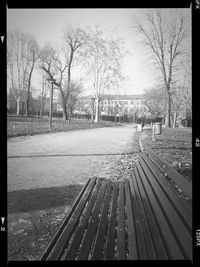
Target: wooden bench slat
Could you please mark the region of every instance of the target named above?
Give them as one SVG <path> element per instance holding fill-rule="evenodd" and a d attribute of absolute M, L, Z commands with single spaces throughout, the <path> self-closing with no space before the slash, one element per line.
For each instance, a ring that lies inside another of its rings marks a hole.
<path fill-rule="evenodd" d="M 72 231 L 74 228 L 76 223 L 79 218 L 88 198 L 93 188 L 96 181 L 96 178 L 92 178 L 94 179 L 90 179 L 77 198 L 72 207 L 69 211 L 65 220 L 63 224 L 59 230 L 44 254 L 43 255 L 42 260 L 59 260 L 62 255 L 62 253 L 64 249 L 64 247 L 68 240 L 70 236 Z M 62 232 L 62 235 L 59 234 Z"/>
<path fill-rule="evenodd" d="M 80 260 L 87 260 L 89 256 L 91 251 L 91 247 L 94 237 L 95 232 L 97 229 L 99 219 L 101 204 L 102 206 L 102 202 L 105 192 L 106 187 L 106 183 L 105 179 L 102 183 L 95 205 L 93 209 L 91 218 L 85 234 L 83 238 L 82 246 L 81 246 L 79 254 L 77 259 Z"/>
<path fill-rule="evenodd" d="M 96 240 L 95 240 L 92 258 L 92 260 L 101 260 L 103 255 L 102 254 L 103 251 L 105 238 L 107 226 L 108 220 L 108 211 L 110 203 L 111 197 L 112 183 L 109 179 L 106 191 L 105 198 L 103 202 L 104 205 L 102 210 L 102 214 L 100 219 L 99 226 L 97 231 Z"/>
<path fill-rule="evenodd" d="M 134 180 L 134 184 L 137 194 L 137 203 L 140 211 L 139 214 L 142 225 L 142 227 L 145 243 L 147 254 L 148 259 L 153 260 L 157 259 L 156 258 L 156 255 L 155 250 L 151 236 L 150 231 L 147 220 L 143 205 L 143 201 L 141 193 L 139 189 L 138 183 L 139 177 L 138 169 L 136 167 L 135 171 L 135 175 L 136 179 Z"/>
<path fill-rule="evenodd" d="M 130 179 L 130 184 L 131 196 L 133 211 L 135 227 L 136 234 L 137 250 L 137 255 L 139 260 L 144 259 L 142 260 L 146 260 L 147 258 L 147 253 L 145 245 L 144 236 L 143 237 L 142 227 L 139 215 L 139 212 L 137 204 L 136 195 L 134 184 L 133 182 L 136 178 L 134 172 L 132 174 L 132 179 Z"/>
<path fill-rule="evenodd" d="M 166 179 L 164 175 L 157 169 L 154 166 L 152 161 L 143 153 L 142 152 L 141 157 L 142 155 L 141 164 L 146 164 L 146 167 L 150 169 L 154 176 L 157 181 L 162 189 L 165 193 L 168 198 L 175 207 L 174 208 L 178 214 L 182 219 L 188 230 L 191 235 L 192 233 L 192 211 L 186 203 L 180 198 L 176 197 L 176 195 L 171 191 L 172 186 Z"/>
<path fill-rule="evenodd" d="M 183 199 L 176 189 L 172 180 L 185 192 L 186 185 L 192 185 L 178 174 L 178 175 L 166 165 L 151 150 L 149 150 L 139 153 L 139 157 L 131 176 L 128 180 L 115 182 L 110 180 L 99 178 L 95 178 L 89 179 L 79 194 L 58 231 L 43 254 L 41 260 L 130 260 L 163 260 L 170 259 L 177 260 L 192 259 L 192 208 L 190 200 Z M 191 193 L 190 188 L 187 192 Z"/>
<path fill-rule="evenodd" d="M 153 242 L 153 247 L 154 245 L 156 255 L 156 259 L 163 260 L 169 259 L 168 258 L 168 256 L 165 250 L 165 248 L 162 240 L 160 236 L 159 229 L 152 212 L 148 198 L 147 193 L 145 190 L 142 180 L 137 175 L 138 181 L 137 179 L 138 185 L 143 203 L 144 211 L 146 215 L 147 220 L 151 235 L 151 238 Z M 144 174 L 141 168 L 138 168 L 138 171 L 140 175 L 144 176 Z"/>
<path fill-rule="evenodd" d="M 105 259 L 108 260 L 114 260 L 115 258 L 115 247 L 116 229 L 116 224 L 117 208 L 118 190 L 118 185 L 117 183 L 113 183 L 113 189 L 111 205 L 111 210 L 109 218 L 108 230 L 106 244 L 105 255 Z"/>
<path fill-rule="evenodd" d="M 117 231 L 117 251 L 118 251 L 117 255 L 117 259 L 120 260 L 124 260 L 126 259 L 125 242 L 125 227 L 124 222 L 125 218 L 124 209 L 125 205 L 124 192 L 124 187 L 123 182 L 119 182 L 119 203 L 118 207 L 117 224 L 118 222 Z"/>
<path fill-rule="evenodd" d="M 143 234 L 142 227 L 140 219 L 138 206 L 137 203 L 137 195 L 135 187 L 135 182 L 134 182 L 136 178 L 135 175 L 134 171 L 132 174 L 132 179 L 130 179 L 130 186 L 132 203 L 134 218 L 135 227 L 136 233 L 137 247 L 137 251 L 138 259 L 141 260 L 146 260 L 148 259 L 147 254 L 144 237 Z"/>
<path fill-rule="evenodd" d="M 131 201 L 130 188 L 128 180 L 126 180 L 125 183 L 125 192 L 126 200 L 127 218 L 128 238 L 128 248 L 129 252 L 128 256 L 128 260 L 137 260 L 138 258 L 137 252 L 136 235 L 134 221 L 133 210 Z"/>
<path fill-rule="evenodd" d="M 160 206 L 159 202 L 155 196 L 154 192 L 146 177 L 142 176 L 141 177 L 142 181 L 144 185 L 145 191 L 148 192 L 149 202 L 151 206 L 154 217 L 157 222 L 158 227 L 159 229 L 160 235 L 163 241 L 164 246 L 165 244 L 165 249 L 169 259 L 183 259 L 183 256 L 178 245 L 174 236 L 172 233 L 170 228 L 164 216 L 163 211 Z M 149 173 L 148 175 L 149 177 L 153 174 Z M 169 244 L 171 245 L 169 247 L 168 243 Z"/>
<path fill-rule="evenodd" d="M 95 186 L 92 192 L 92 194 L 89 200 L 88 199 L 88 204 L 86 207 L 86 209 L 83 215 L 83 217 L 80 223 L 76 232 L 75 233 L 72 241 L 68 251 L 64 257 L 64 260 L 74 260 L 77 255 L 76 255 L 81 243 L 81 241 L 83 237 L 85 229 L 88 223 L 89 219 L 91 215 L 92 210 L 98 194 L 101 184 L 99 181 Z"/>
<path fill-rule="evenodd" d="M 148 149 L 146 149 L 149 156 L 155 163 L 160 169 L 163 173 L 167 173 L 168 177 L 174 181 L 183 191 L 192 201 L 192 183 L 186 180 L 176 171 L 169 166 L 164 160 L 160 160 L 158 156 L 151 150 L 147 148 Z"/>
<path fill-rule="evenodd" d="M 163 191 L 163 189 L 160 185 L 156 178 L 158 178 L 151 175 L 149 175 L 150 171 L 149 169 L 145 168 L 144 161 L 140 160 L 141 166 L 143 163 L 143 169 L 146 173 L 146 177 L 147 177 L 149 182 L 151 185 L 156 196 L 160 206 L 162 207 L 165 218 L 169 225 L 171 230 L 179 243 L 179 247 L 183 250 L 184 250 L 184 256 L 190 258 L 191 258 L 192 254 L 192 247 L 191 243 L 192 241 L 191 236 L 188 232 L 187 229 L 183 223 L 181 219 L 176 212 L 173 205 Z"/>

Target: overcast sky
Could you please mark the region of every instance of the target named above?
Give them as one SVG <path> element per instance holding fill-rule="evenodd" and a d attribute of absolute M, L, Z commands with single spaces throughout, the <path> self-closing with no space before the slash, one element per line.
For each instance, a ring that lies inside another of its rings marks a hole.
<path fill-rule="evenodd" d="M 113 28 L 117 29 L 118 35 L 124 38 L 126 48 L 133 54 L 127 57 L 123 69 L 123 73 L 129 77 L 129 81 L 122 90 L 121 93 L 134 94 L 138 94 L 143 93 L 143 90 L 152 86 L 156 82 L 152 72 L 152 68 L 148 65 L 148 55 L 139 41 L 138 36 L 134 29 L 130 27 L 133 18 L 142 18 L 143 10 L 139 9 L 8 9 L 7 14 L 7 29 L 9 30 L 17 28 L 25 32 L 35 35 L 40 47 L 44 46 L 45 43 L 49 41 L 53 43 L 58 43 L 62 38 L 62 31 L 67 25 L 71 25 L 75 27 L 85 28 L 87 26 L 93 27 L 98 24 L 107 29 L 112 30 Z M 40 87 L 39 76 L 35 70 L 32 82 L 33 86 Z"/>

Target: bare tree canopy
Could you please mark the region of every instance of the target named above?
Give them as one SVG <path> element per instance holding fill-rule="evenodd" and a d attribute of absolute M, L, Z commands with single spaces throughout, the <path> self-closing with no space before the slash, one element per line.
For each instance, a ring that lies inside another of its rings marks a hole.
<path fill-rule="evenodd" d="M 59 89 L 62 102 L 63 114 L 63 119 L 67 119 L 68 117 L 66 108 L 67 100 L 70 94 L 71 84 L 71 75 L 72 65 L 74 61 L 75 54 L 80 47 L 84 42 L 84 32 L 79 29 L 75 29 L 69 26 L 64 32 L 63 43 L 59 48 L 55 49 L 51 44 L 47 44 L 41 51 L 40 57 L 41 61 L 41 68 L 47 73 L 49 77 L 53 82 L 55 89 Z"/>
<path fill-rule="evenodd" d="M 185 52 L 185 42 L 187 38 L 187 21 L 185 15 L 180 13 L 176 9 L 174 12 L 165 10 L 152 10 L 145 13 L 145 22 L 141 23 L 137 23 L 137 27 L 138 31 L 143 37 L 143 43 L 149 48 L 152 53 L 154 59 L 155 65 L 161 75 L 164 86 L 168 96 L 167 119 L 167 124 L 170 128 L 171 124 L 170 122 L 171 112 L 171 99 L 172 83 L 176 81 L 177 72 L 179 72 L 181 68 L 181 59 Z"/>
<path fill-rule="evenodd" d="M 148 108 L 149 112 L 150 112 L 152 117 L 157 117 L 161 116 L 164 117 L 166 110 L 166 102 L 167 104 L 166 97 L 166 93 L 163 87 L 152 87 L 154 88 L 146 89 L 144 94 L 145 100 L 145 104 Z"/>
<path fill-rule="evenodd" d="M 87 76 L 93 89 L 93 94 L 96 100 L 96 112 L 95 121 L 98 121 L 99 107 L 99 102 L 104 94 L 105 90 L 109 90 L 109 88 L 117 87 L 120 81 L 123 81 L 123 77 L 122 75 L 121 68 L 126 51 L 125 50 L 123 41 L 121 38 L 117 38 L 113 36 L 106 36 L 105 32 L 99 29 L 99 26 L 96 26 L 95 31 L 89 28 L 86 39 L 86 44 L 81 52 L 82 52 L 83 64 L 85 68 Z"/>
<path fill-rule="evenodd" d="M 22 32 L 18 30 L 9 31 L 7 37 L 7 63 L 8 77 L 10 81 L 11 87 L 17 101 L 17 115 L 19 115 L 20 109 L 20 101 L 21 97 L 26 98 L 26 110 L 27 116 L 29 109 L 29 102 L 31 83 L 31 79 L 33 71 L 35 66 L 35 62 L 37 61 L 39 53 L 39 48 L 36 40 L 34 36 L 30 34 Z"/>

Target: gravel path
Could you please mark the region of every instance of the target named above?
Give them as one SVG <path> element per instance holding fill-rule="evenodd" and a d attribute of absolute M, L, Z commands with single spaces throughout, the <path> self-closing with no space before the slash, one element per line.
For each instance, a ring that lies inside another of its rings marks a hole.
<path fill-rule="evenodd" d="M 44 188 L 54 186 L 60 186 L 79 183 L 85 183 L 89 177 L 95 176 L 109 178 L 115 177 L 115 173 L 116 163 L 120 161 L 123 165 L 123 160 L 119 154 L 129 152 L 133 141 L 135 130 L 132 125 L 120 127 L 102 128 L 78 131 L 57 133 L 13 138 L 8 139 L 8 191 L 37 188 Z"/>

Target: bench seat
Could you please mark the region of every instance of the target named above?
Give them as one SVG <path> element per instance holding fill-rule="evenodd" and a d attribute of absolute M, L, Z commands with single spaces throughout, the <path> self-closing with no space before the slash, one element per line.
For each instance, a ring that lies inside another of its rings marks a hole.
<path fill-rule="evenodd" d="M 116 260 L 137 259 L 136 244 L 134 228 L 133 214 L 131 202 L 131 194 L 128 180 L 124 182 L 115 182 L 101 178 L 91 178 L 87 183 L 79 195 L 60 228 L 41 258 L 41 260 Z"/>

